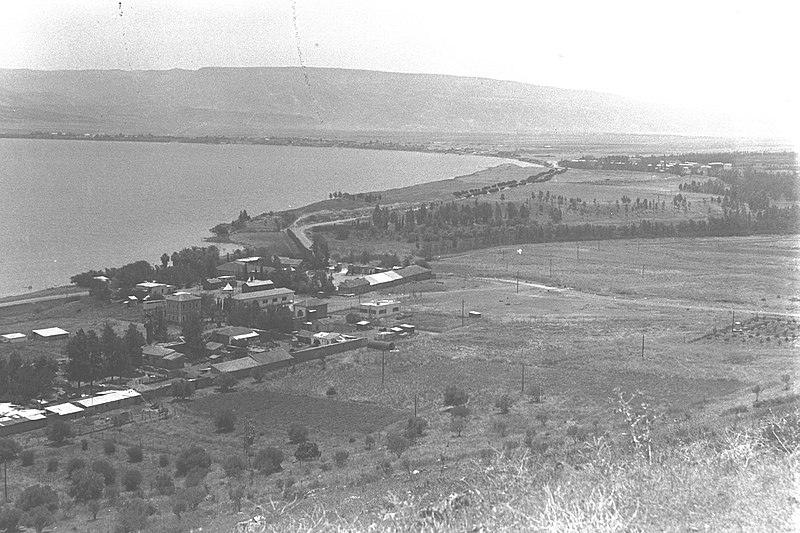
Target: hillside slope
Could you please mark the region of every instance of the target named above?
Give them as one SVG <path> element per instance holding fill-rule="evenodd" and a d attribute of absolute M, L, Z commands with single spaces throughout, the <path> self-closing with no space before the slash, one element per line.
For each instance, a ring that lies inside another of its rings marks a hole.
<path fill-rule="evenodd" d="M 259 135 L 347 132 L 491 133 L 666 133 L 688 135 L 770 135 L 770 125 L 726 116 L 673 109 L 603 93 L 569 90 L 492 79 L 321 68 L 203 68 L 198 70 L 138 71 L 58 71 L 0 70 L 0 131 L 55 131 L 192 135 L 238 134 Z"/>

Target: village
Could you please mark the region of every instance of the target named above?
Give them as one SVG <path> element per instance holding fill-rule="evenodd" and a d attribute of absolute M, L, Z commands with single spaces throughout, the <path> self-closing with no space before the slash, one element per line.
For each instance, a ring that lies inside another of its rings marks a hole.
<path fill-rule="evenodd" d="M 332 296 L 321 293 L 312 297 L 298 295 L 291 289 L 278 287 L 270 280 L 256 278 L 264 273 L 261 258 L 251 256 L 228 261 L 216 267 L 217 277 L 204 279 L 200 285 L 180 289 L 165 283 L 146 281 L 136 284 L 127 296 L 115 298 L 112 302 L 138 317 L 135 327 L 144 331 L 154 322 L 164 321 L 169 339 L 162 341 L 153 340 L 140 346 L 142 365 L 129 376 L 117 379 L 106 378 L 92 384 L 96 390 L 78 387 L 66 380 L 48 396 L 33 399 L 27 404 L 0 403 L 0 437 L 33 431 L 62 420 L 82 420 L 81 426 L 98 414 L 100 424 L 112 422 L 107 412 L 138 404 L 159 405 L 158 399 L 173 394 L 175 380 L 184 380 L 194 390 L 211 387 L 221 374 L 237 380 L 263 376 L 268 373 L 364 347 L 388 352 L 395 349 L 395 343 L 415 334 L 417 327 L 408 323 L 412 315 L 399 299 L 368 299 L 367 293 L 434 278 L 432 270 L 416 265 L 387 269 L 372 265 L 349 264 L 330 268 L 339 290 Z M 76 333 L 51 324 L 24 332 L 16 331 L 0 334 L 0 342 L 25 355 L 27 346 L 48 345 L 47 352 L 58 354 L 59 376 L 66 376 L 69 362 L 66 352 L 67 342 Z M 291 315 L 292 330 L 286 332 L 223 324 L 224 310 L 237 305 L 269 312 L 282 312 Z M 181 333 L 182 326 L 203 314 L 203 354 L 187 354 L 187 344 Z M 301 267 L 302 260 L 283 257 L 282 267 L 293 272 Z M 204 298 L 217 310 L 210 317 L 200 309 Z M 95 276 L 95 284 L 107 284 L 111 281 L 104 276 Z"/>

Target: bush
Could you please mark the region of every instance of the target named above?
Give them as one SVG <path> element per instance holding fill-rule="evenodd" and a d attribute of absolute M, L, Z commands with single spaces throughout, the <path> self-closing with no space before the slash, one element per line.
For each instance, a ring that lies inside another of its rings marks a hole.
<path fill-rule="evenodd" d="M 387 434 L 387 446 L 390 452 L 395 453 L 399 459 L 401 456 L 410 445 L 410 441 L 400 434 L 395 432 Z"/>
<path fill-rule="evenodd" d="M 206 478 L 210 471 L 208 468 L 197 467 L 190 470 L 187 474 L 184 480 L 184 486 L 187 488 L 199 486 L 203 484 Z"/>
<path fill-rule="evenodd" d="M 0 509 L 0 530 L 9 532 L 13 532 L 17 530 L 17 527 L 22 517 L 22 512 L 15 507 L 9 506 Z"/>
<path fill-rule="evenodd" d="M 26 450 L 20 453 L 21 465 L 24 467 L 32 466 L 35 461 L 35 452 L 32 450 Z"/>
<path fill-rule="evenodd" d="M 295 456 L 299 462 L 312 460 L 318 458 L 321 454 L 316 443 L 306 441 L 301 443 L 298 447 L 295 452 Z"/>
<path fill-rule="evenodd" d="M 126 470 L 122 478 L 122 484 L 126 491 L 134 491 L 138 489 L 141 484 L 143 479 L 143 475 L 139 470 L 135 469 Z"/>
<path fill-rule="evenodd" d="M 49 458 L 47 464 L 47 471 L 48 473 L 52 473 L 57 472 L 58 468 L 59 462 L 57 458 Z"/>
<path fill-rule="evenodd" d="M 282 451 L 274 447 L 267 447 L 269 448 L 259 450 L 256 454 L 253 463 L 253 467 L 260 472 L 267 475 L 276 472 L 278 472 L 282 469 L 281 464 L 284 460 L 284 456 Z"/>
<path fill-rule="evenodd" d="M 328 396 L 335 396 L 337 393 L 336 389 L 332 386 L 331 386 L 327 389 L 326 394 Z"/>
<path fill-rule="evenodd" d="M 222 463 L 222 468 L 225 472 L 225 477 L 239 477 L 244 471 L 244 460 L 241 455 L 238 454 L 234 455 L 228 455 Z"/>
<path fill-rule="evenodd" d="M 166 454 L 161 454 L 159 457 L 158 462 L 159 466 L 163 468 L 168 466 L 169 464 L 169 456 Z"/>
<path fill-rule="evenodd" d="M 412 444 L 416 441 L 417 438 L 424 436 L 424 430 L 427 428 L 428 424 L 425 419 L 418 417 L 409 417 L 406 428 L 403 432 L 403 436 Z"/>
<path fill-rule="evenodd" d="M 340 468 L 344 467 L 349 457 L 349 452 L 342 450 L 337 450 L 333 455 L 333 459 L 336 466 Z"/>
<path fill-rule="evenodd" d="M 103 443 L 103 450 L 105 454 L 110 455 L 115 454 L 116 450 L 116 446 L 114 441 L 112 440 L 105 440 Z"/>
<path fill-rule="evenodd" d="M 444 396 L 444 406 L 456 406 L 466 404 L 469 398 L 468 393 L 462 389 L 454 385 L 450 385 L 445 389 Z"/>
<path fill-rule="evenodd" d="M 507 433 L 507 425 L 504 421 L 500 420 L 494 420 L 491 425 L 491 431 L 495 434 L 501 437 L 505 437 Z"/>
<path fill-rule="evenodd" d="M 529 395 L 531 401 L 535 403 L 541 403 L 543 394 L 542 389 L 539 385 L 535 384 L 529 386 L 527 390 L 527 394 Z"/>
<path fill-rule="evenodd" d="M 4 462 L 16 458 L 19 453 L 21 449 L 18 443 L 12 439 L 8 438 L 0 439 L 0 461 Z"/>
<path fill-rule="evenodd" d="M 231 432 L 234 430 L 237 418 L 235 413 L 227 407 L 216 414 L 214 420 L 218 431 L 226 433 Z"/>
<path fill-rule="evenodd" d="M 499 409 L 500 414 L 507 414 L 512 406 L 513 402 L 509 396 L 504 394 L 496 399 L 495 403 L 495 407 Z"/>
<path fill-rule="evenodd" d="M 69 460 L 66 467 L 67 479 L 71 478 L 72 474 L 77 471 L 86 467 L 86 463 L 83 459 L 78 457 L 74 457 Z"/>
<path fill-rule="evenodd" d="M 306 441 L 308 437 L 308 430 L 306 426 L 299 424 L 292 424 L 288 431 L 288 435 L 290 443 L 301 443 Z"/>
<path fill-rule="evenodd" d="M 111 485 L 115 483 L 116 477 L 116 472 L 112 465 L 108 462 L 104 460 L 97 460 L 92 463 L 92 470 L 102 475 L 104 479 L 105 485 Z"/>
<path fill-rule="evenodd" d="M 102 496 L 105 483 L 105 479 L 102 474 L 92 470 L 85 468 L 74 473 L 71 485 L 68 490 L 68 494 L 75 499 L 76 502 L 82 503 L 98 499 Z"/>
<path fill-rule="evenodd" d="M 190 396 L 194 393 L 194 388 L 193 384 L 184 379 L 178 379 L 173 381 L 171 385 L 171 395 L 176 398 L 183 400 Z"/>
<path fill-rule="evenodd" d="M 59 420 L 48 426 L 46 432 L 48 437 L 53 444 L 60 445 L 73 436 L 73 432 L 70 425 L 63 421 Z"/>
<path fill-rule="evenodd" d="M 175 463 L 176 467 L 176 475 L 180 476 L 184 476 L 192 469 L 198 468 L 209 469 L 213 461 L 211 457 L 205 449 L 199 446 L 192 446 L 192 447 L 182 450 Z"/>
<path fill-rule="evenodd" d="M 175 486 L 174 481 L 171 475 L 167 473 L 162 473 L 157 475 L 153 483 L 153 487 L 159 495 L 163 496 L 170 495 L 174 494 L 175 490 Z"/>
<path fill-rule="evenodd" d="M 184 500 L 190 509 L 196 510 L 201 502 L 204 500 L 207 494 L 205 488 L 199 486 L 195 486 L 185 489 L 181 494 L 180 499 Z"/>
<path fill-rule="evenodd" d="M 144 453 L 142 453 L 142 447 L 138 445 L 129 447 L 127 451 L 128 453 L 128 463 L 141 463 L 144 458 Z"/>
<path fill-rule="evenodd" d="M 239 381 L 231 374 L 227 373 L 222 373 L 217 375 L 214 379 L 213 383 L 217 387 L 223 392 L 227 392 L 233 389 Z"/>
<path fill-rule="evenodd" d="M 54 519 L 53 513 L 46 506 L 39 506 L 34 508 L 24 515 L 22 516 L 21 523 L 27 527 L 33 527 L 37 533 L 41 533 L 45 528 L 53 523 Z"/>
<path fill-rule="evenodd" d="M 365 445 L 366 449 L 371 450 L 374 445 L 375 445 L 375 438 L 373 435 L 369 434 L 365 436 Z"/>
<path fill-rule="evenodd" d="M 264 371 L 262 367 L 257 367 L 252 371 L 251 376 L 256 383 L 260 383 L 263 381 L 264 377 Z"/>
<path fill-rule="evenodd" d="M 135 498 L 130 500 L 126 500 L 121 506 L 118 511 L 116 521 L 114 528 L 114 533 L 131 533 L 144 530 L 146 529 L 149 516 L 155 513 L 156 509 L 151 505 L 139 498 Z"/>
<path fill-rule="evenodd" d="M 119 488 L 115 485 L 110 485 L 105 487 L 104 491 L 104 497 L 109 503 L 114 504 L 117 500 L 119 496 Z"/>
<path fill-rule="evenodd" d="M 81 442 L 81 450 L 83 451 L 87 451 L 88 449 L 89 444 L 87 439 L 82 439 Z"/>
<path fill-rule="evenodd" d="M 59 503 L 58 495 L 50 486 L 37 484 L 26 488 L 18 497 L 16 505 L 22 512 L 27 512 L 36 507 L 43 506 L 47 508 L 50 512 L 54 512 L 58 509 Z"/>

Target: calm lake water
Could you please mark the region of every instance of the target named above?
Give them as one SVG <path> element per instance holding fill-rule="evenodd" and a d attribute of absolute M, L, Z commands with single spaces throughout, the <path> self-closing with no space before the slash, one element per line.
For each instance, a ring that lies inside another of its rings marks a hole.
<path fill-rule="evenodd" d="M 157 263 L 161 254 L 194 245 L 203 246 L 213 224 L 235 219 L 242 208 L 252 215 L 294 207 L 325 199 L 331 191 L 361 192 L 400 187 L 466 174 L 506 162 L 496 158 L 390 151 L 300 147 L 9 139 L 0 139 L 0 297 L 69 283 L 69 276 L 94 268 L 111 267 L 142 259 Z"/>

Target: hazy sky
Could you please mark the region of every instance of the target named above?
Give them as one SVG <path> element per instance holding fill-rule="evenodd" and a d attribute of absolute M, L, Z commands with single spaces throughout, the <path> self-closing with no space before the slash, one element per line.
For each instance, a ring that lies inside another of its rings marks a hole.
<path fill-rule="evenodd" d="M 0 4 L 0 68 L 63 69 L 194 69 L 206 66 L 291 66 L 304 65 L 478 76 L 568 88 L 596 90 L 681 106 L 720 110 L 743 109 L 751 113 L 787 118 L 797 107 L 797 9 L 794 2 L 718 1 L 514 1 L 401 1 L 270 0 L 256 1 L 76 0 L 13 0 Z"/>

